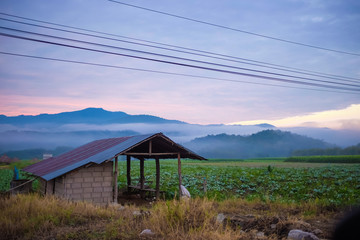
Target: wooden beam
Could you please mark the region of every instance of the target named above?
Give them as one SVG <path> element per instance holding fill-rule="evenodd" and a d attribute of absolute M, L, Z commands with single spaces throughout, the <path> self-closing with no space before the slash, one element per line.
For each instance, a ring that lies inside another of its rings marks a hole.
<path fill-rule="evenodd" d="M 159 200 L 160 198 L 160 164 L 159 157 L 155 157 L 156 167 L 156 190 L 155 188 L 156 192 L 156 200 Z"/>
<path fill-rule="evenodd" d="M 129 187 L 131 184 L 131 156 L 127 155 L 129 156 L 126 156 L 127 160 L 127 182 L 128 190 L 129 192 Z"/>
<path fill-rule="evenodd" d="M 130 152 L 126 152 L 128 153 L 124 153 L 124 155 L 139 156 L 154 156 L 169 155 L 175 155 L 179 154 L 174 152 L 166 153 L 142 153 Z"/>
<path fill-rule="evenodd" d="M 115 157 L 115 163 L 114 178 L 113 180 L 114 184 L 114 191 L 113 202 L 116 203 L 117 203 L 118 191 L 117 181 L 118 179 L 118 157 Z"/>
<path fill-rule="evenodd" d="M 181 191 L 182 180 L 181 169 L 181 157 L 179 152 L 178 155 L 178 169 L 179 185 L 179 198 L 181 199 L 182 194 Z"/>

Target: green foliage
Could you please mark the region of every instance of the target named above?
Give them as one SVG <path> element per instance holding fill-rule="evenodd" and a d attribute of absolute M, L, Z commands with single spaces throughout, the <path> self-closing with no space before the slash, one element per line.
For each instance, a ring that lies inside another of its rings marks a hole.
<path fill-rule="evenodd" d="M 338 147 L 322 149 L 320 148 L 313 148 L 309 149 L 297 150 L 293 151 L 291 155 L 294 156 L 319 156 L 338 155 L 360 155 L 360 142 L 359 144 L 345 148 L 342 148 L 344 149 Z"/>
<path fill-rule="evenodd" d="M 299 162 L 318 163 L 360 163 L 360 155 L 346 155 L 344 156 L 304 156 L 290 157 L 285 160 L 285 162 Z"/>
<path fill-rule="evenodd" d="M 13 173 L 15 165 L 18 169 L 21 169 L 27 166 L 35 163 L 37 161 L 31 160 L 23 160 L 18 162 L 14 162 L 1 168 L 0 169 L 0 192 L 4 192 L 10 189 L 10 183 L 13 177 L 14 171 Z M 19 178 L 22 179 L 29 178 L 27 179 L 34 178 L 29 176 L 28 176 L 26 172 L 20 171 Z M 35 190 L 39 188 L 39 183 L 37 180 L 33 182 L 33 189 Z"/>
<path fill-rule="evenodd" d="M 9 169 L 0 169 L 0 192 L 3 192 L 8 190 L 9 188 L 10 190 L 10 182 L 13 177 L 13 171 Z"/>
<path fill-rule="evenodd" d="M 224 164 L 218 164 L 210 165 L 211 161 L 190 161 L 186 160 L 182 162 L 182 183 L 189 191 L 193 197 L 203 197 L 214 198 L 218 200 L 222 200 L 234 198 L 242 198 L 250 200 L 255 199 L 261 199 L 265 201 L 296 202 L 310 202 L 315 200 L 324 205 L 346 205 L 358 203 L 360 194 L 360 165 L 334 166 L 325 163 L 323 167 L 305 168 L 279 167 L 267 166 L 254 168 L 250 167 L 241 167 L 241 165 L 227 165 L 225 160 L 221 160 Z M 161 170 L 160 189 L 165 192 L 168 199 L 173 198 L 178 191 L 177 161 L 173 160 L 160 160 L 160 166 Z M 153 182 L 151 187 L 155 187 L 155 165 L 154 161 L 150 160 L 145 162 L 145 179 Z M 119 170 L 119 183 L 120 187 L 126 187 L 126 164 L 120 161 Z M 131 174 L 133 179 L 139 178 L 139 162 L 135 159 L 132 163 L 132 170 Z M 206 178 L 207 192 L 204 192 L 204 182 Z M 291 166 L 290 162 L 287 166 Z"/>

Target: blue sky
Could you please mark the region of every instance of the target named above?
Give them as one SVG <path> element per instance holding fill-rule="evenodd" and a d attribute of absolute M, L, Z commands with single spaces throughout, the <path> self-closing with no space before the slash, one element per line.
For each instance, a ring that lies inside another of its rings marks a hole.
<path fill-rule="evenodd" d="M 329 111 L 339 114 L 328 121 L 352 120 L 352 127 L 360 127 L 360 93 L 340 93 L 268 86 L 263 84 L 275 84 L 289 87 L 314 88 L 305 86 L 183 67 L 43 44 L 0 36 L 0 51 L 44 57 L 170 72 L 249 82 L 256 84 L 212 80 L 196 77 L 188 77 L 57 62 L 11 56 L 0 54 L 0 113 L 8 115 L 51 113 L 76 110 L 88 107 L 100 107 L 113 111 L 124 111 L 131 114 L 148 114 L 200 124 L 225 123 L 250 123 L 254 121 L 278 121 L 295 117 L 305 117 L 299 125 L 307 122 L 306 116 L 320 115 L 316 122 L 333 115 L 324 114 Z M 1 12 L 18 16 L 146 40 L 213 52 L 285 66 L 360 79 L 360 56 L 348 55 L 295 45 L 162 15 L 102 0 L 55 0 L 51 1 L 29 0 L 2 0 L 0 4 Z M 251 0 L 208 1 L 176 1 L 122 0 L 127 3 L 243 30 L 325 48 L 360 54 L 360 2 L 336 0 L 319 1 L 291 0 L 285 1 Z M 117 46 L 230 65 L 280 73 L 275 70 L 145 47 L 33 27 L 1 20 L 0 26 Z M 0 32 L 21 35 L 21 33 L 0 29 Z M 20 20 L 13 17 L 0 15 L 5 19 Z M 118 50 L 105 49 L 122 53 L 130 53 Z"/>

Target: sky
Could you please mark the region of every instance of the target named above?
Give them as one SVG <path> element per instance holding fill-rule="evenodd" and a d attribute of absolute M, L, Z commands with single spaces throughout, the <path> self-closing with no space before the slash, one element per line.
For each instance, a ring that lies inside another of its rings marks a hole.
<path fill-rule="evenodd" d="M 1 0 L 0 5 L 0 33 L 8 34 L 71 46 L 67 47 L 4 36 L 0 37 L 0 113 L 9 116 L 72 111 L 90 107 L 100 107 L 110 111 L 123 111 L 129 114 L 148 114 L 198 124 L 238 124 L 269 123 L 279 127 L 298 126 L 325 127 L 337 129 L 360 129 L 360 32 L 357 27 L 360 20 L 360 2 L 356 0 L 275 0 L 234 0 L 222 1 L 208 0 L 176 1 L 122 0 L 122 2 L 205 22 L 228 27 L 228 29 L 169 16 L 104 0 L 16 0 Z M 233 57 L 237 62 L 221 59 L 178 52 L 135 44 L 145 42 L 133 39 L 145 40 L 147 45 L 180 50 L 169 45 L 182 47 L 182 51 L 189 48 Z M 129 43 L 68 32 L 72 31 L 96 35 L 101 34 L 81 31 L 79 28 L 111 34 L 101 36 L 134 42 Z M 108 67 L 55 61 L 10 55 L 6 53 L 106 65 Z M 245 31 L 288 41 L 350 53 L 346 54 L 276 40 L 240 32 Z M 202 67 L 196 68 L 123 56 L 124 54 Z M 241 63 L 250 60 L 270 64 L 267 68 Z M 77 30 L 28 20 L 30 19 L 49 22 L 78 28 Z M 294 73 L 300 69 L 310 71 L 314 75 L 331 74 L 324 77 Z M 23 24 L 24 22 L 55 28 L 67 29 L 67 32 Z M 274 65 L 293 68 L 291 72 L 268 67 Z M 331 85 L 332 88 L 315 87 L 313 83 Z M 290 83 L 286 80 L 312 83 L 308 85 Z M 262 75 L 267 78 L 254 78 L 244 74 Z M 267 77 L 282 78 L 287 81 L 276 81 Z M 151 51 L 152 55 L 133 51 Z M 173 55 L 173 59 L 158 55 Z M 207 68 L 216 68 L 222 71 L 211 71 Z M 341 90 L 341 88 L 350 88 L 356 91 Z M 340 82 L 347 85 L 334 84 L 328 82 Z M 139 71 L 139 69 L 163 72 Z M 311 78 L 317 81 L 310 81 L 303 78 Z M 80 41 L 96 43 L 91 45 Z M 235 71 L 242 74 L 229 74 Z M 51 35 L 55 38 L 38 34 Z M 152 42 L 167 44 L 161 45 Z"/>

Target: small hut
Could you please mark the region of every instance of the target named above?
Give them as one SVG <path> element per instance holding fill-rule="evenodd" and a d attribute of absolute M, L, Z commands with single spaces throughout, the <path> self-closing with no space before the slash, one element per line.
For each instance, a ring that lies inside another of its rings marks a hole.
<path fill-rule="evenodd" d="M 52 157 L 24 168 L 23 170 L 40 178 L 43 194 L 53 194 L 67 199 L 74 200 L 87 201 L 102 205 L 108 204 L 112 202 L 117 202 L 118 190 L 117 184 L 118 174 L 118 160 L 119 156 L 126 156 L 127 176 L 127 184 L 129 189 L 132 186 L 130 173 L 131 167 L 131 157 L 140 160 L 140 178 L 138 187 L 140 191 L 145 191 L 144 163 L 145 159 L 155 159 L 156 165 L 156 187 L 155 189 L 156 197 L 159 197 L 160 190 L 160 159 L 169 159 L 178 158 L 179 190 L 181 185 L 181 158 L 204 160 L 206 159 L 176 143 L 161 133 L 123 137 L 97 140 L 84 145 L 56 157 Z"/>

